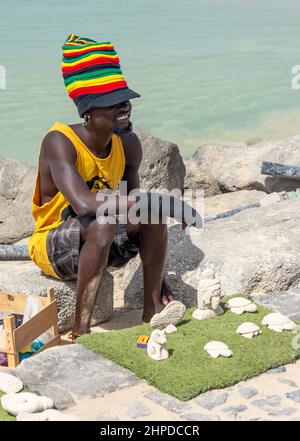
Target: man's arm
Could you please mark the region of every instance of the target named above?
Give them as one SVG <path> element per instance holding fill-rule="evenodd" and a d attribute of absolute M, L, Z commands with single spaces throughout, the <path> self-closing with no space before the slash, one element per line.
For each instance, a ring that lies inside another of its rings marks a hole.
<path fill-rule="evenodd" d="M 47 134 L 44 139 L 42 145 L 42 156 L 46 159 L 49 166 L 53 181 L 58 190 L 63 194 L 70 203 L 77 215 L 82 216 L 96 216 L 97 208 L 105 201 L 96 201 L 97 193 L 90 192 L 86 184 L 78 172 L 75 165 L 76 161 L 76 151 L 70 140 L 61 133 L 53 131 Z M 107 195 L 106 197 L 111 200 L 112 207 L 116 204 L 117 214 L 128 205 L 128 210 L 135 200 L 131 200 L 124 196 L 111 196 Z"/>
<path fill-rule="evenodd" d="M 122 180 L 127 182 L 127 194 L 129 194 L 131 190 L 135 189 L 139 189 L 140 184 L 139 173 L 139 169 L 142 159 L 142 149 L 140 141 L 138 137 L 135 133 L 131 132 L 121 137 L 125 153 L 126 158 L 126 162 L 125 171 Z M 182 229 L 184 230 L 188 225 L 182 220 Z M 123 194 L 122 192 L 119 193 Z"/>
<path fill-rule="evenodd" d="M 140 141 L 138 137 L 135 133 L 131 132 L 123 136 L 122 135 L 122 140 L 126 161 L 124 174 L 122 180 L 127 182 L 127 194 L 134 189 L 139 189 L 140 185 L 139 172 L 140 165 L 142 160 L 142 149 Z"/>

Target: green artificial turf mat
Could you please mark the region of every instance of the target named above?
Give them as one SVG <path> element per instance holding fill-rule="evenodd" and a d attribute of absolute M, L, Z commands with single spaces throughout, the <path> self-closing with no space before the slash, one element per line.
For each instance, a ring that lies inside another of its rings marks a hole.
<path fill-rule="evenodd" d="M 262 317 L 272 312 L 258 305 L 258 312 L 239 315 L 227 311 L 224 315 L 207 320 L 199 321 L 192 318 L 192 313 L 195 308 L 188 309 L 182 322 L 177 326 L 178 332 L 167 335 L 169 354 L 169 359 L 161 361 L 154 361 L 147 355 L 146 348 L 137 348 L 136 343 L 140 335 L 151 335 L 151 325 L 145 324 L 121 330 L 104 333 L 94 333 L 85 335 L 79 338 L 77 342 L 130 370 L 162 391 L 174 396 L 183 401 L 188 400 L 209 389 L 225 387 L 259 374 L 269 369 L 294 361 L 300 354 L 300 349 L 296 350 L 292 348 L 292 340 L 296 334 L 289 331 L 278 333 L 269 329 L 261 324 Z M 225 342 L 233 352 L 233 356 L 229 358 L 220 357 L 213 359 L 203 348 L 206 343 L 213 340 Z M 260 326 L 262 334 L 249 340 L 236 333 L 236 329 L 242 322 L 253 322 Z"/>
<path fill-rule="evenodd" d="M 9 414 L 2 408 L 1 404 L 0 403 L 0 421 L 15 421 L 16 419 L 15 417 Z M 0 393 L 0 398 L 4 395 L 1 391 Z"/>

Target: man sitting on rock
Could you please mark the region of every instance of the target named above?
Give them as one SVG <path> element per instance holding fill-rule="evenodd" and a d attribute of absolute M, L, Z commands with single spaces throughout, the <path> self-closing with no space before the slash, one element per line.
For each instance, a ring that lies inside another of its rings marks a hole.
<path fill-rule="evenodd" d="M 101 278 L 107 266 L 121 267 L 140 252 L 144 275 L 144 301 L 143 322 L 150 322 L 155 315 L 155 323 L 162 324 L 172 317 L 179 321 L 184 313 L 184 306 L 175 300 L 163 276 L 167 249 L 167 227 L 165 223 L 151 224 L 123 224 L 117 221 L 120 211 L 131 208 L 136 202 L 136 198 L 128 195 L 131 190 L 139 188 L 139 176 L 138 172 L 142 157 L 142 151 L 139 139 L 131 130 L 131 104 L 129 100 L 140 96 L 128 87 L 120 68 L 118 55 L 111 43 L 100 43 L 70 34 L 63 47 L 62 73 L 67 91 L 76 104 L 80 117 L 84 118 L 83 124 L 66 125 L 56 121 L 44 138 L 40 149 L 39 165 L 33 200 L 33 214 L 36 224 L 29 246 L 30 257 L 46 274 L 64 280 L 77 279 L 75 320 L 72 337 L 90 332 L 90 321 Z M 127 195 L 107 196 L 108 203 L 116 203 L 116 213 L 115 222 L 101 222 L 96 214 L 104 200 L 99 200 L 97 193 L 106 190 L 116 190 L 120 181 L 127 181 Z"/>

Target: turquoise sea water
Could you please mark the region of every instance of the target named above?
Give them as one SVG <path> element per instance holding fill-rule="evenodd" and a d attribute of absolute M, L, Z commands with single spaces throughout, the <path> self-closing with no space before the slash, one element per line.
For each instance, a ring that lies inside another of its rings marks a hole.
<path fill-rule="evenodd" d="M 35 164 L 41 139 L 46 130 L 56 121 L 73 123 L 79 120 L 75 107 L 66 94 L 60 72 L 61 47 L 67 35 L 72 32 L 101 41 L 111 40 L 119 51 L 123 71 L 130 87 L 141 93 L 142 98 L 134 100 L 133 123 L 150 131 L 153 135 L 177 142 L 184 157 L 188 157 L 201 142 L 227 140 L 246 141 L 253 137 L 280 138 L 300 131 L 300 90 L 291 89 L 291 67 L 300 63 L 300 2 L 296 0 L 172 0 L 117 0 L 113 1 L 93 0 L 80 1 L 76 0 L 13 0 L 0 3 L 0 64 L 6 68 L 7 90 L 0 90 L 0 154 Z"/>

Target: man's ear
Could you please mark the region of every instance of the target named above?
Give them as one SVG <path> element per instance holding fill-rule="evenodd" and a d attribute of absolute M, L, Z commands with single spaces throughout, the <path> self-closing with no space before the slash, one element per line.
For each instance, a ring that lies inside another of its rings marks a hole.
<path fill-rule="evenodd" d="M 86 126 L 90 123 L 91 115 L 90 111 L 88 111 L 83 115 L 84 121 L 83 125 Z"/>

